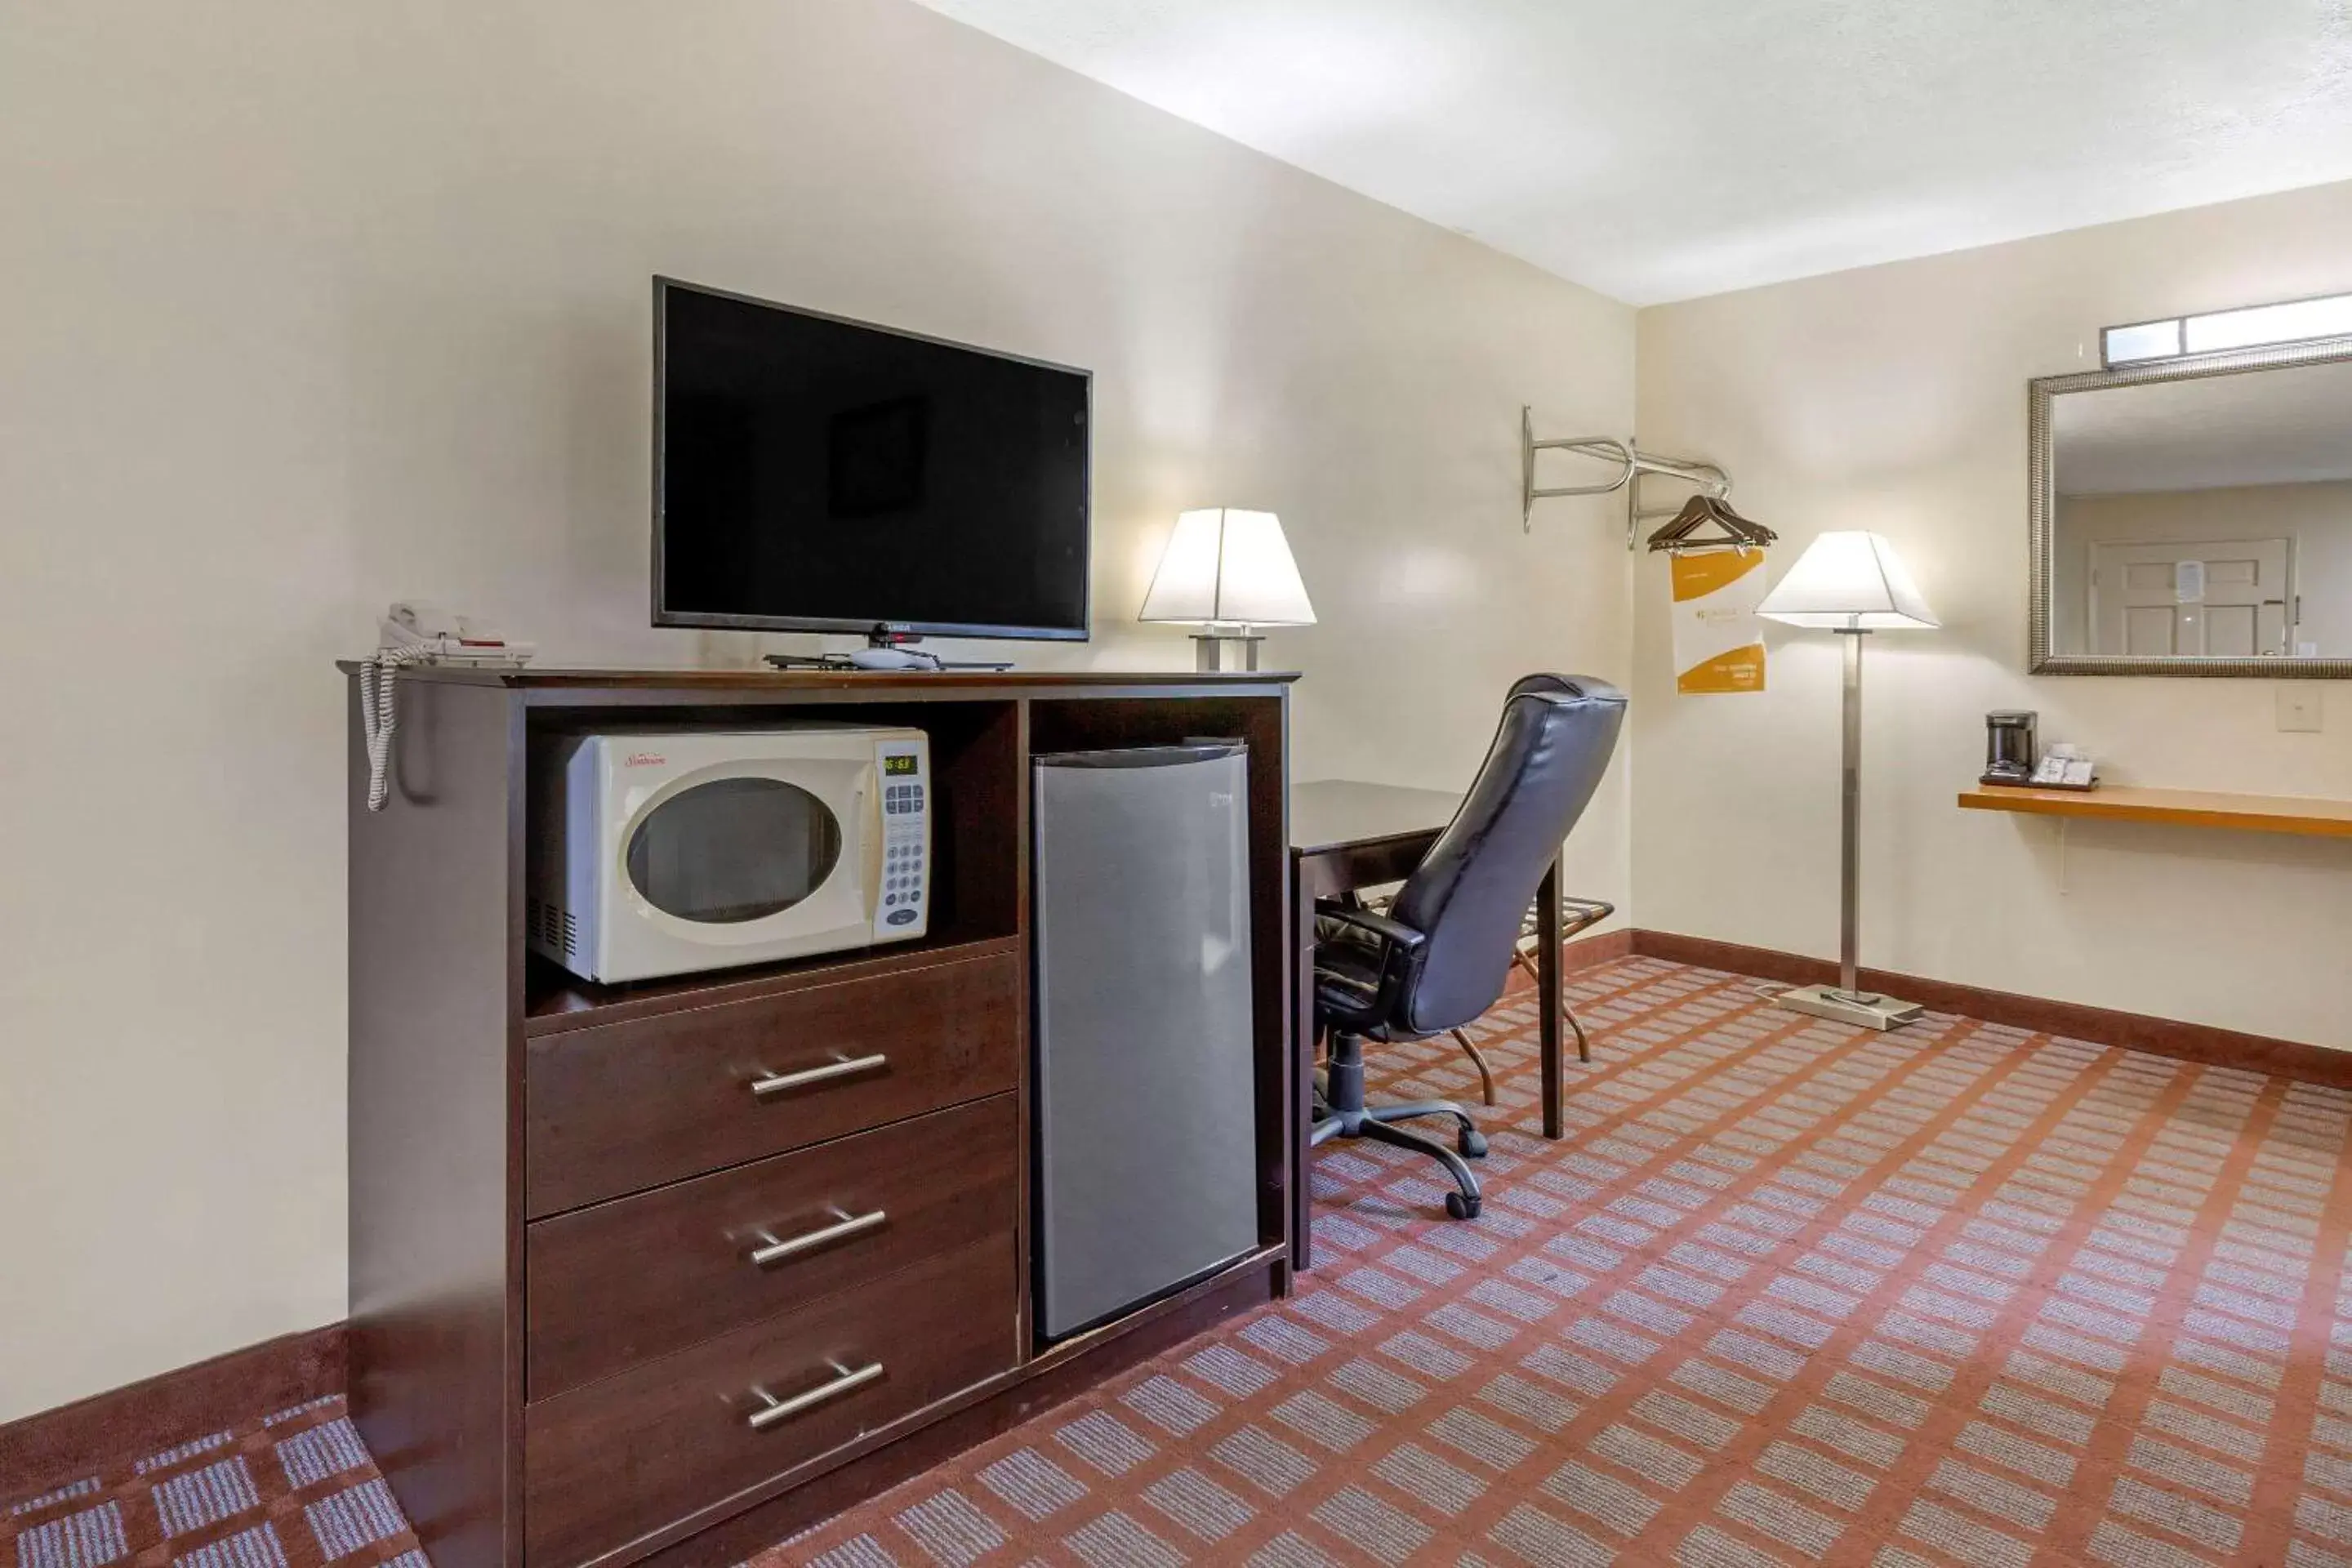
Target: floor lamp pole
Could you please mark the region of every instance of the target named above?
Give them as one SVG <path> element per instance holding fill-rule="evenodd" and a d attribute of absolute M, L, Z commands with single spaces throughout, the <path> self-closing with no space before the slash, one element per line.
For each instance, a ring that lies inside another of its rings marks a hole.
<path fill-rule="evenodd" d="M 1918 1019 L 1925 1010 L 1920 1006 L 1862 990 L 1859 984 L 1860 819 L 1861 721 L 1863 646 L 1869 630 L 1852 626 L 1834 628 L 1843 645 L 1843 720 L 1841 802 L 1841 942 L 1838 984 L 1801 987 L 1780 994 L 1779 1004 L 1795 1010 L 1880 1029 L 1893 1028 Z"/>
<path fill-rule="evenodd" d="M 1838 632 L 1843 649 L 1843 722 L 1841 929 L 1840 988 L 1849 996 L 1858 999 L 1861 721 L 1863 650 L 1867 631 L 1857 629 Z"/>

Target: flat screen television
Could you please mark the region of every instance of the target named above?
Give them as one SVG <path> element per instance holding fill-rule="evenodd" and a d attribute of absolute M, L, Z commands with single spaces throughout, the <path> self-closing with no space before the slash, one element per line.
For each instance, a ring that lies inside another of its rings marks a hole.
<path fill-rule="evenodd" d="M 1090 377 L 1087 373 L 656 278 L 656 282 L 653 621 L 663 626 L 1081 640 L 1088 631 Z"/>

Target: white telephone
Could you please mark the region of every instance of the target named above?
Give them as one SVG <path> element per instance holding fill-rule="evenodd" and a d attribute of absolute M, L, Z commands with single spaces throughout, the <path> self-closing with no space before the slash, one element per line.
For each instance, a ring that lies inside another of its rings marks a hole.
<path fill-rule="evenodd" d="M 385 650 L 419 650 L 444 661 L 496 664 L 522 664 L 535 653 L 533 645 L 508 638 L 483 621 L 424 601 L 393 603 L 380 622 L 380 648 Z"/>
<path fill-rule="evenodd" d="M 388 773 L 396 715 L 394 683 L 399 668 L 436 663 L 522 666 L 535 655 L 535 645 L 508 638 L 480 620 L 425 602 L 394 602 L 381 621 L 379 651 L 361 665 L 359 673 L 361 710 L 370 767 L 368 809 L 381 812 L 388 795 Z"/>
<path fill-rule="evenodd" d="M 2078 747 L 2067 744 L 2053 744 L 2047 750 L 2027 782 L 2030 787 L 2065 789 L 2086 791 L 2094 789 L 2097 783 L 2094 761 Z"/>

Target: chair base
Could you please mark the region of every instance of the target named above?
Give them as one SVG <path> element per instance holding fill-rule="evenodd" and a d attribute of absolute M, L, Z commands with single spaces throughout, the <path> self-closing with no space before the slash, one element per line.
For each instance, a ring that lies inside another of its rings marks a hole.
<path fill-rule="evenodd" d="M 1465 1161 L 1486 1156 L 1488 1143 L 1467 1111 L 1453 1101 L 1434 1100 L 1369 1107 L 1363 1100 L 1361 1038 L 1342 1034 L 1332 1038 L 1330 1059 L 1318 1094 L 1318 1115 L 1309 1133 L 1310 1146 L 1319 1146 L 1335 1138 L 1363 1139 L 1420 1152 L 1438 1161 L 1447 1171 L 1458 1191 L 1445 1194 L 1448 1215 L 1457 1219 L 1476 1217 L 1483 1205 L 1480 1185 Z M 1457 1121 L 1456 1148 L 1449 1149 L 1434 1139 L 1392 1123 L 1433 1116 L 1450 1116 Z"/>

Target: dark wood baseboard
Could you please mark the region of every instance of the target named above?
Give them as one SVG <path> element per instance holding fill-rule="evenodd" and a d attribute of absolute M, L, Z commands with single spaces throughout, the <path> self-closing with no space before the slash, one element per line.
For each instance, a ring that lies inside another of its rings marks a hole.
<path fill-rule="evenodd" d="M 1631 927 L 1570 941 L 1563 944 L 1561 973 L 1565 977 L 1634 956 L 1634 931 Z M 1506 978 L 1505 995 L 1534 991 L 1536 982 L 1520 965 L 1513 964 Z"/>
<path fill-rule="evenodd" d="M 1628 927 L 1570 942 L 1563 946 L 1562 974 L 1569 974 L 1601 966 L 1634 955 L 1637 931 Z"/>
<path fill-rule="evenodd" d="M 345 1328 L 341 1323 L 279 1338 L 0 1426 L 0 1503 L 93 1475 L 118 1465 L 271 1413 L 345 1390 Z"/>
<path fill-rule="evenodd" d="M 2352 1051 L 2079 1004 L 2029 996 L 1865 967 L 1858 973 L 1861 985 L 1945 1012 L 2001 1025 L 2207 1064 L 2243 1068 L 2316 1084 L 2352 1088 Z M 1794 984 L 1832 984 L 1839 974 L 1832 961 L 1752 946 L 1638 928 L 1631 933 L 1633 953 Z"/>

